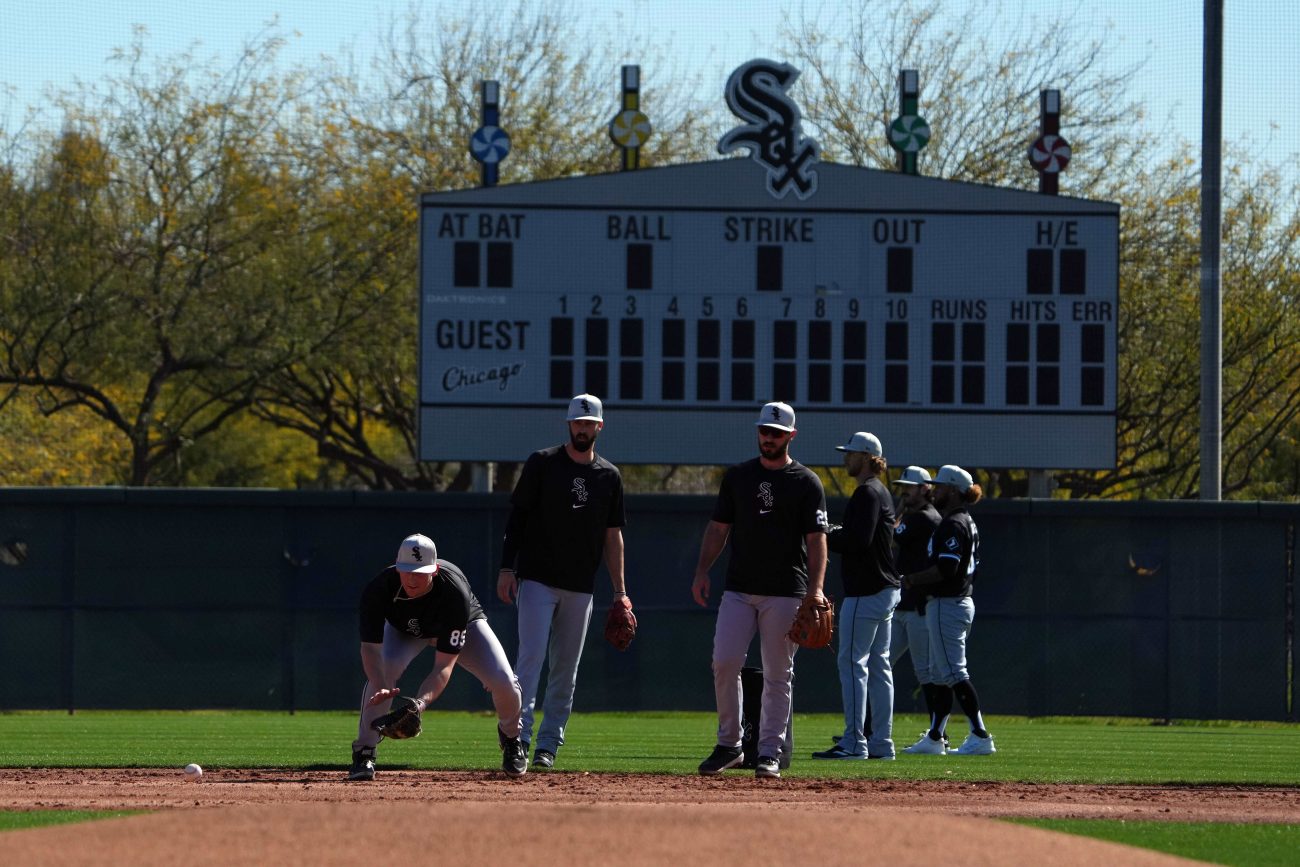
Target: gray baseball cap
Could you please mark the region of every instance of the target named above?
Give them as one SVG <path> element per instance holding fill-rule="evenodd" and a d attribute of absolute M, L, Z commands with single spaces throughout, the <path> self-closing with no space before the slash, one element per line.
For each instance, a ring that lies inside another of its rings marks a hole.
<path fill-rule="evenodd" d="M 882 442 L 872 433 L 859 431 L 853 434 L 848 444 L 834 447 L 839 451 L 861 453 L 879 457 L 883 455 Z"/>
<path fill-rule="evenodd" d="M 911 486 L 920 485 L 928 485 L 932 483 L 932 479 L 930 474 L 925 468 L 913 465 L 906 467 L 899 479 L 895 480 L 895 484 Z"/>
<path fill-rule="evenodd" d="M 768 427 L 788 432 L 795 431 L 795 412 L 787 403 L 773 401 L 765 404 L 756 423 L 757 427 Z"/>
<path fill-rule="evenodd" d="M 932 483 L 949 485 L 962 492 L 968 491 L 973 483 L 973 479 L 969 472 L 956 465 L 944 465 L 939 470 Z"/>
<path fill-rule="evenodd" d="M 593 395 L 585 393 L 575 396 L 570 400 L 566 421 L 579 421 L 586 420 L 603 422 L 603 408 L 601 400 Z"/>
<path fill-rule="evenodd" d="M 436 546 L 432 540 L 421 534 L 412 534 L 404 539 L 400 545 L 394 567 L 398 572 L 434 573 L 438 571 Z"/>

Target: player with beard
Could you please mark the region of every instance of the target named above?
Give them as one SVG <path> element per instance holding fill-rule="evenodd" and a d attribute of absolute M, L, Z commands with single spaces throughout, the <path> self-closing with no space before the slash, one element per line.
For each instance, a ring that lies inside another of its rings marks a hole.
<path fill-rule="evenodd" d="M 711 567 L 730 541 L 730 557 L 715 627 L 712 662 L 718 718 L 716 747 L 699 766 L 699 774 L 713 776 L 743 764 L 741 671 L 755 632 L 759 635 L 763 682 L 755 777 L 779 778 L 783 754 L 788 751 L 787 732 L 792 700 L 793 659 L 798 646 L 787 635 L 804 594 L 822 595 L 827 556 L 825 492 L 816 474 L 789 456 L 789 446 L 796 434 L 795 413 L 788 404 L 773 401 L 763 407 L 756 423 L 760 456 L 729 468 L 723 476 L 713 515 L 704 532 L 692 588 L 696 604 L 708 606 Z"/>
<path fill-rule="evenodd" d="M 602 401 L 590 394 L 579 394 L 571 400 L 567 414 L 568 442 L 530 454 L 514 489 L 504 540 L 497 590 L 499 599 L 518 608 L 518 652 L 515 668 L 522 694 L 522 739 L 525 749 L 532 740 L 535 705 L 543 663 L 549 663 L 549 673 L 532 764 L 535 769 L 553 768 L 572 709 L 579 664 L 592 611 L 595 574 L 603 557 L 615 594 L 630 608 L 624 581 L 624 501 L 621 474 L 615 465 L 596 454 L 595 444 L 604 423 Z"/>
<path fill-rule="evenodd" d="M 894 530 L 897 548 L 895 566 L 900 575 L 919 572 L 929 565 L 929 543 L 934 531 L 941 522 L 941 516 L 930 501 L 932 480 L 929 472 L 923 467 L 909 465 L 894 483 L 903 489 L 900 499 L 900 515 Z M 895 623 L 892 631 L 890 656 L 895 665 L 905 653 L 909 654 L 932 723 L 935 687 L 930 675 L 929 634 L 926 626 L 924 596 L 919 588 L 904 589 L 894 616 Z"/>
<path fill-rule="evenodd" d="M 989 755 L 996 752 L 992 736 L 984 726 L 979 700 L 966 668 L 966 646 L 974 617 L 973 582 L 978 567 L 979 533 L 968 509 L 982 498 L 982 490 L 967 471 L 955 465 L 943 465 L 933 479 L 932 501 L 942 517 L 929 542 L 929 564 L 922 570 L 903 575 L 903 588 L 917 588 L 924 597 L 930 654 L 930 676 L 935 686 L 931 728 L 907 753 L 944 755 L 943 735 L 955 699 L 969 720 L 970 733 L 960 747 L 945 752 L 961 755 Z"/>
<path fill-rule="evenodd" d="M 890 648 L 893 615 L 900 594 L 893 539 L 895 520 L 891 496 L 881 480 L 888 470 L 881 443 L 873 433 L 861 431 L 854 433 L 847 444 L 835 448 L 845 453 L 845 469 L 858 483 L 843 514 L 843 525 L 832 526 L 827 536 L 829 550 L 841 555 L 844 597 L 839 614 L 837 665 L 839 670 L 845 725 L 841 738 L 830 749 L 811 754 L 817 759 L 895 759 L 895 747 L 892 739 L 894 692 Z"/>

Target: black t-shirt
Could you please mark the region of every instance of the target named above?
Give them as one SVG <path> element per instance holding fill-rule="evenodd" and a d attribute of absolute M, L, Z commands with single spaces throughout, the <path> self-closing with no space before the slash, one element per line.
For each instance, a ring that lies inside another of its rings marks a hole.
<path fill-rule="evenodd" d="M 436 650 L 457 655 L 464 646 L 467 623 L 485 618 L 482 607 L 470 589 L 468 581 L 460 569 L 449 561 L 438 559 L 438 569 L 429 592 L 413 599 L 408 597 L 396 568 L 388 567 L 368 583 L 361 596 L 359 607 L 360 641 L 368 643 L 382 643 L 385 620 L 398 631 L 417 638 L 436 639 Z"/>
<path fill-rule="evenodd" d="M 570 459 L 563 445 L 534 452 L 525 464 L 511 498 L 512 510 L 507 524 L 502 553 L 502 568 L 515 568 L 518 579 L 534 580 L 562 590 L 593 593 L 595 574 L 601 563 L 607 529 L 626 526 L 622 478 L 616 466 L 598 455 L 591 464 L 579 464 Z"/>
<path fill-rule="evenodd" d="M 924 570 L 930 564 L 929 543 L 934 531 L 941 522 L 941 517 L 932 504 L 927 503 L 921 511 L 904 511 L 894 531 L 897 546 L 896 567 L 898 574 L 904 575 Z M 898 609 L 906 611 L 916 610 L 924 595 L 921 589 L 911 588 L 902 590 Z"/>
<path fill-rule="evenodd" d="M 828 550 L 842 555 L 842 579 L 845 596 L 871 596 L 886 588 L 899 586 L 899 576 L 895 568 L 893 540 L 894 532 L 894 515 L 891 495 L 878 478 L 872 478 L 857 487 L 845 509 L 842 526 L 828 534 Z"/>
<path fill-rule="evenodd" d="M 731 525 L 729 562 L 725 590 L 761 595 L 801 597 L 807 593 L 808 580 L 806 534 L 827 531 L 826 500 L 821 482 L 811 470 L 794 460 L 779 471 L 763 468 L 759 457 L 729 468 L 724 475 L 712 519 L 719 523 Z"/>
<path fill-rule="evenodd" d="M 930 564 L 938 564 L 941 559 L 956 560 L 956 568 L 951 579 L 946 579 L 927 588 L 929 595 L 936 597 L 959 597 L 972 595 L 973 581 L 978 565 L 979 536 L 977 528 L 969 513 L 963 508 L 944 517 L 932 536 L 929 546 Z"/>

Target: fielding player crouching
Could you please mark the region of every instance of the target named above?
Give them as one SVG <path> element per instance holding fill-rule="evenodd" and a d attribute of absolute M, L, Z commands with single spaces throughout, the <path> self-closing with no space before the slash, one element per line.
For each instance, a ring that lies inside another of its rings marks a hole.
<path fill-rule="evenodd" d="M 364 588 L 359 607 L 361 660 L 367 680 L 362 692 L 358 737 L 354 742 L 349 780 L 366 781 L 375 779 L 375 749 L 382 736 L 398 739 L 419 735 L 421 711 L 441 695 L 457 662 L 477 677 L 492 696 L 498 722 L 498 740 L 503 753 L 502 769 L 510 776 L 522 776 L 527 770 L 527 754 L 520 740 L 521 693 L 518 681 L 462 571 L 449 561 L 438 559 L 435 544 L 427 536 L 416 534 L 403 539 L 394 565 L 383 570 Z M 399 696 L 397 681 L 417 655 L 431 644 L 436 650 L 433 669 L 420 685 L 416 697 Z"/>

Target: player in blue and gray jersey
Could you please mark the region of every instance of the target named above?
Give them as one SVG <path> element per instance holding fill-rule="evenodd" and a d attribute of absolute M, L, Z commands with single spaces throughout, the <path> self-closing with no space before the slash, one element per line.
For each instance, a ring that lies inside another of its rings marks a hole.
<path fill-rule="evenodd" d="M 982 497 L 982 491 L 966 470 L 953 465 L 942 466 L 933 481 L 933 503 L 944 517 L 930 540 L 929 564 L 924 570 L 903 575 L 903 587 L 918 589 L 926 595 L 926 619 L 929 638 L 931 676 L 936 686 L 930 731 L 905 752 L 925 754 L 944 754 L 943 737 L 954 698 L 969 719 L 970 733 L 961 746 L 948 752 L 961 755 L 987 755 L 995 752 L 993 737 L 984 726 L 978 697 L 966 668 L 966 645 L 974 616 L 973 583 L 978 566 L 979 532 L 967 509 Z"/>
<path fill-rule="evenodd" d="M 908 466 L 895 482 L 902 490 L 899 502 L 899 517 L 894 529 L 896 548 L 896 566 L 899 576 L 922 571 L 929 563 L 929 544 L 934 531 L 941 522 L 941 516 L 930 501 L 932 479 L 928 470 L 918 466 Z M 902 589 L 900 601 L 895 613 L 891 639 L 891 661 L 895 664 L 905 654 L 909 654 L 914 672 L 923 695 L 927 711 L 933 717 L 935 686 L 930 675 L 929 634 L 926 626 L 924 596 L 918 588 Z"/>

